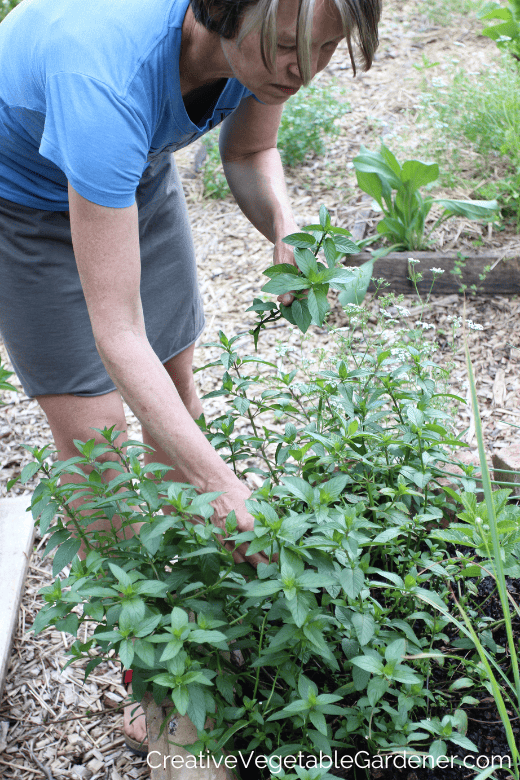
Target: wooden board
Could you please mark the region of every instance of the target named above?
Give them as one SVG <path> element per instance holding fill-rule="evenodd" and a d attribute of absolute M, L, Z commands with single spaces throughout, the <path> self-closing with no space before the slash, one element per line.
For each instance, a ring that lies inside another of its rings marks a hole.
<path fill-rule="evenodd" d="M 459 294 L 514 295 L 520 295 L 520 258 L 504 256 L 504 251 L 489 252 L 485 254 L 465 257 L 461 263 L 456 253 L 444 254 L 437 252 L 409 252 L 403 253 L 392 253 L 374 262 L 373 279 L 383 278 L 391 285 L 385 290 L 405 294 L 413 293 L 415 289 L 410 279 L 408 258 L 412 257 L 420 261 L 415 267 L 416 271 L 423 273 L 423 278 L 417 285 L 421 294 L 429 292 L 433 279 L 431 268 L 443 269 L 444 273 L 436 278 L 432 291 L 433 295 Z M 359 266 L 371 258 L 371 254 L 366 252 L 358 255 L 347 256 L 343 261 L 345 266 Z M 376 285 L 372 282 L 368 291 L 373 291 Z"/>
<path fill-rule="evenodd" d="M 0 500 L 0 590 L 1 594 L 0 605 L 0 699 L 2 695 L 10 656 L 12 640 L 18 621 L 18 614 L 35 532 L 32 515 L 26 511 L 31 499 L 25 495 L 20 497 L 4 498 Z"/>

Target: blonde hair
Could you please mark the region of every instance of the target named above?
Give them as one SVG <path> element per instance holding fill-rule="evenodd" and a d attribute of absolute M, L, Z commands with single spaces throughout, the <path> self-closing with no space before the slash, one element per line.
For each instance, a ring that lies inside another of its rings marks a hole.
<path fill-rule="evenodd" d="M 356 65 L 352 43 L 352 35 L 355 30 L 363 62 L 363 69 L 367 70 L 371 67 L 375 51 L 378 45 L 378 25 L 381 14 L 381 0 L 332 0 L 341 17 L 344 35 L 346 39 L 354 75 L 356 74 Z M 238 47 L 245 37 L 252 32 L 260 29 L 262 59 L 267 69 L 271 70 L 276 66 L 277 40 L 277 15 L 279 0 L 259 0 L 253 5 L 249 5 L 243 16 L 243 21 L 237 40 Z M 296 32 L 297 61 L 305 86 L 311 81 L 311 50 L 313 19 L 316 0 L 300 0 Z"/>

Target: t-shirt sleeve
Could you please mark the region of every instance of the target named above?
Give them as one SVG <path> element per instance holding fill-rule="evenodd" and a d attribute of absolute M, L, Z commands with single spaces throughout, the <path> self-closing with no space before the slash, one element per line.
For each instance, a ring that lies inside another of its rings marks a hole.
<path fill-rule="evenodd" d="M 46 118 L 39 151 L 42 156 L 50 160 L 60 168 L 76 191 L 86 199 L 100 205 L 117 208 L 122 208 L 132 205 L 135 199 L 135 192 L 145 167 L 151 138 L 149 121 L 141 109 L 124 100 L 105 84 L 91 77 L 75 73 L 58 73 L 49 77 L 46 86 Z"/>

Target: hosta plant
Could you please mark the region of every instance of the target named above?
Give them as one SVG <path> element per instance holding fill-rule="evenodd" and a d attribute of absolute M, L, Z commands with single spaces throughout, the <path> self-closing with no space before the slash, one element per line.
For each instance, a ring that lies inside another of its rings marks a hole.
<path fill-rule="evenodd" d="M 440 198 L 424 197 L 420 189 L 434 183 L 439 177 L 439 166 L 435 163 L 429 164 L 416 160 L 409 160 L 400 165 L 393 153 L 383 143 L 379 152 L 373 152 L 361 146 L 360 154 L 353 160 L 359 187 L 374 199 L 376 209 L 382 211 L 383 217 L 377 224 L 377 236 L 369 239 L 369 243 L 380 237 L 385 239 L 391 247 L 386 251 L 419 250 L 426 248 L 428 236 L 442 223 L 453 216 L 461 216 L 468 219 L 484 221 L 494 221 L 497 217 L 497 201 L 468 201 Z M 434 204 L 438 204 L 443 210 L 425 237 L 425 226 L 426 220 Z"/>

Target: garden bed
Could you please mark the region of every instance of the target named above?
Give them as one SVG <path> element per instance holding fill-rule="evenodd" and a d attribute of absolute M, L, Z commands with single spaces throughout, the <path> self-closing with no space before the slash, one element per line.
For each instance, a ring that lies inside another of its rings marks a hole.
<path fill-rule="evenodd" d="M 516 254 L 512 256 L 508 250 L 496 250 L 476 254 L 450 253 L 426 251 L 393 252 L 377 260 L 374 264 L 373 279 L 383 278 L 387 284 L 384 290 L 398 294 L 413 294 L 416 286 L 410 277 L 409 257 L 412 257 L 420 263 L 414 270 L 422 274 L 422 278 L 416 282 L 419 293 L 423 295 L 435 295 L 464 294 L 520 296 L 520 257 Z M 370 252 L 364 252 L 358 255 L 347 257 L 343 263 L 347 266 L 358 267 L 372 258 Z M 377 286 L 373 280 L 369 287 L 369 292 L 374 292 Z M 436 269 L 437 273 L 432 273 L 432 268 Z"/>

